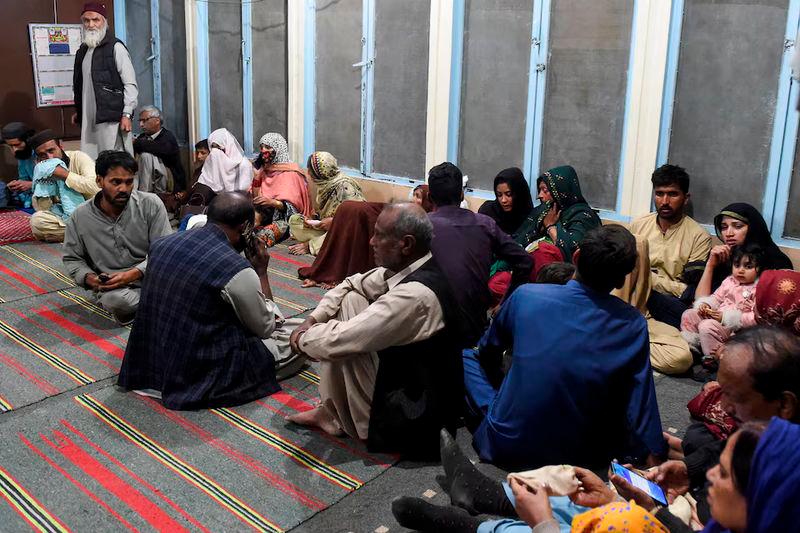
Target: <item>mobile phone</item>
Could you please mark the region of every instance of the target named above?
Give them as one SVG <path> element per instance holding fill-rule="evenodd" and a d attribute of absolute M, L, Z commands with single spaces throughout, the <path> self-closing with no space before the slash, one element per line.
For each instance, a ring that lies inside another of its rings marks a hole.
<path fill-rule="evenodd" d="M 668 505 L 666 497 L 662 488 L 636 473 L 629 470 L 617 463 L 612 463 L 611 466 L 612 472 L 624 478 L 635 487 L 643 491 L 655 500 L 664 505 Z"/>
<path fill-rule="evenodd" d="M 110 277 L 107 273 L 100 273 L 98 276 L 99 281 L 102 283 L 106 283 L 109 281 Z"/>

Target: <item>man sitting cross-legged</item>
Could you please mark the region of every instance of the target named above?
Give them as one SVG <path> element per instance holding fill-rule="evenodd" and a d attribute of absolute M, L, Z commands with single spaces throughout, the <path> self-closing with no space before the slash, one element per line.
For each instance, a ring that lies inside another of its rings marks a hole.
<path fill-rule="evenodd" d="M 63 242 L 67 220 L 78 205 L 95 196 L 99 190 L 96 179 L 95 162 L 91 157 L 80 151 L 65 151 L 60 138 L 53 130 L 45 130 L 29 139 L 28 144 L 34 151 L 37 163 L 33 173 L 32 204 L 36 211 L 30 219 L 32 233 L 39 240 L 51 242 Z"/>
<path fill-rule="evenodd" d="M 321 405 L 312 410 L 290 416 L 288 420 L 299 424 L 318 426 L 330 433 L 345 432 L 353 438 L 366 439 L 370 451 L 396 452 L 419 458 L 438 457 L 438 434 L 441 427 L 454 429 L 462 412 L 463 376 L 460 353 L 461 336 L 456 330 L 461 322 L 459 306 L 454 301 L 447 280 L 430 253 L 432 225 L 423 209 L 415 204 L 389 204 L 378 217 L 371 242 L 378 267 L 363 274 L 354 274 L 330 291 L 302 325 L 293 332 L 290 341 L 294 349 L 320 361 L 320 387 Z"/>
<path fill-rule="evenodd" d="M 197 409 L 239 405 L 281 390 L 276 381 L 274 354 L 261 342 L 274 333 L 283 318 L 273 301 L 267 273 L 269 259 L 266 244 L 258 239 L 248 241 L 245 236 L 248 225 L 252 225 L 255 213 L 250 197 L 239 192 L 218 194 L 208 206 L 208 224 L 201 228 L 178 233 L 153 244 L 148 259 L 148 274 L 143 284 L 139 314 L 131 332 L 119 378 L 119 385 L 128 389 L 158 391 L 165 406 L 171 409 Z M 248 260 L 239 255 L 244 250 Z"/>
<path fill-rule="evenodd" d="M 134 190 L 134 175 L 137 170 L 137 164 L 131 155 L 122 151 L 105 151 L 100 154 L 96 163 L 97 183 L 101 190 L 90 200 L 76 208 L 66 223 L 63 263 L 68 273 L 78 285 L 93 291 L 98 303 L 123 325 L 133 321 L 138 306 L 141 280 L 145 273 L 149 248 L 155 240 L 172 232 L 164 205 L 156 195 Z"/>
<path fill-rule="evenodd" d="M 474 446 L 483 460 L 510 468 L 525 469 L 554 464 L 571 464 L 603 469 L 614 457 L 662 455 L 666 452 L 650 364 L 647 325 L 643 316 L 634 308 L 608 293 L 615 287 L 621 287 L 636 261 L 636 243 L 632 234 L 619 225 L 608 225 L 589 231 L 572 257 L 577 269 L 574 279 L 565 285 L 531 284 L 522 286 L 507 300 L 479 346 L 479 351 L 464 351 L 465 383 L 469 407 L 480 422 L 474 433 Z M 505 350 L 510 350 L 512 361 L 508 374 L 504 378 L 501 367 Z"/>

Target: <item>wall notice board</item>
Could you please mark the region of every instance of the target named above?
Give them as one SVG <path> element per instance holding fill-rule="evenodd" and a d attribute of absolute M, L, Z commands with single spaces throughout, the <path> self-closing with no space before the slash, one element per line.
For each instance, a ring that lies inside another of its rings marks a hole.
<path fill-rule="evenodd" d="M 29 24 L 29 31 L 36 96 L 37 107 L 49 107 L 75 104 L 72 86 L 75 56 L 81 44 L 81 34 L 82 28 L 80 24 Z"/>

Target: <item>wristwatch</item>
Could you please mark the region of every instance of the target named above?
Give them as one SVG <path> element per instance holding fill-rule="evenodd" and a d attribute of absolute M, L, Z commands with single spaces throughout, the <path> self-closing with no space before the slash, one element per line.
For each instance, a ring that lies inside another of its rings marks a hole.
<path fill-rule="evenodd" d="M 132 117 L 133 116 L 129 113 L 122 113 L 122 116 L 126 118 L 131 119 Z"/>

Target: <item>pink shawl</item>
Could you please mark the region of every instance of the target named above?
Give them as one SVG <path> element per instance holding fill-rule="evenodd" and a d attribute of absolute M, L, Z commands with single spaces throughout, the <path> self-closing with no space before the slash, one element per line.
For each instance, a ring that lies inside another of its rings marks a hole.
<path fill-rule="evenodd" d="M 312 215 L 313 211 L 310 199 L 305 175 L 300 167 L 294 162 L 273 164 L 268 167 L 262 167 L 257 173 L 253 183 L 253 195 L 266 197 L 291 203 L 299 212 L 308 217 Z"/>

